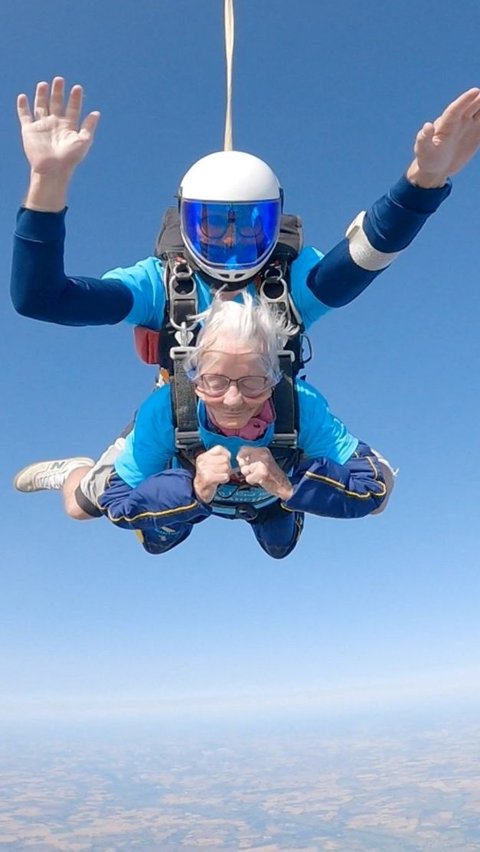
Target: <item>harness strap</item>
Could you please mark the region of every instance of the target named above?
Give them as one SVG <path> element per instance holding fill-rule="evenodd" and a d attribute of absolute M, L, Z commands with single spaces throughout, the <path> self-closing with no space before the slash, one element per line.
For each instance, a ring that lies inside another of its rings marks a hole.
<path fill-rule="evenodd" d="M 192 317 L 198 313 L 198 298 L 194 264 L 186 252 L 181 234 L 178 208 L 170 207 L 165 212 L 155 247 L 155 256 L 161 259 L 164 265 L 164 283 L 166 299 L 166 316 L 170 317 L 156 339 L 153 333 L 136 332 L 136 346 L 140 357 L 148 363 L 154 362 L 153 349 L 157 344 L 158 352 L 158 363 L 169 371 L 173 368 L 169 350 L 176 345 L 189 345 L 198 331 L 198 324 L 192 322 Z M 283 213 L 281 217 L 280 236 L 273 255 L 260 275 L 258 289 L 267 302 L 283 313 L 298 331 L 289 341 L 288 348 L 294 352 L 296 372 L 303 366 L 302 350 L 303 324 L 291 297 L 288 284 L 291 264 L 301 251 L 303 244 L 302 220 L 296 215 Z"/>
<path fill-rule="evenodd" d="M 197 399 L 192 382 L 188 377 L 185 370 L 185 361 L 191 351 L 191 347 L 176 347 L 171 348 L 170 355 L 173 363 L 172 394 L 172 409 L 175 432 L 175 444 L 181 458 L 191 467 L 198 452 L 204 449 L 199 433 L 197 411 Z M 276 414 L 273 437 L 270 449 L 277 463 L 284 469 L 291 467 L 299 453 L 297 444 L 298 438 L 298 402 L 294 384 L 292 352 L 283 351 L 279 354 L 280 366 L 283 372 L 281 380 L 273 390 L 272 399 Z"/>
<path fill-rule="evenodd" d="M 199 324 L 195 318 L 198 313 L 198 302 L 197 287 L 192 267 L 183 255 L 171 256 L 169 252 L 165 259 L 164 281 L 166 300 L 166 313 L 169 319 L 159 335 L 157 362 L 168 374 L 172 374 L 174 364 L 171 357 L 171 349 L 177 347 L 186 347 L 194 341 L 198 332 Z"/>
<path fill-rule="evenodd" d="M 226 75 L 227 94 L 224 141 L 224 150 L 229 151 L 233 150 L 232 111 L 232 73 L 233 61 L 234 39 L 234 19 L 233 0 L 225 0 L 224 8 L 225 28 Z"/>
<path fill-rule="evenodd" d="M 198 448 L 202 446 L 198 427 L 197 408 L 197 400 L 192 383 L 185 372 L 185 361 L 191 350 L 189 347 L 173 347 L 170 351 L 170 356 L 173 362 L 172 399 L 173 420 L 175 429 L 175 447 L 187 458 L 193 459 L 198 452 Z"/>
<path fill-rule="evenodd" d="M 273 447 L 296 447 L 298 435 L 298 401 L 294 386 L 293 366 L 294 358 L 292 351 L 285 350 L 279 353 L 280 370 L 282 371 L 282 378 L 273 390 L 272 399 L 276 414 L 275 427 L 273 443 Z"/>
<path fill-rule="evenodd" d="M 197 289 L 192 267 L 184 257 L 175 257 L 172 262 L 169 258 L 166 270 L 168 276 L 167 287 L 169 321 L 172 327 L 178 331 L 186 330 L 191 331 L 198 324 L 193 318 L 198 313 L 197 304 Z M 188 341 L 180 344 L 187 345 Z"/>

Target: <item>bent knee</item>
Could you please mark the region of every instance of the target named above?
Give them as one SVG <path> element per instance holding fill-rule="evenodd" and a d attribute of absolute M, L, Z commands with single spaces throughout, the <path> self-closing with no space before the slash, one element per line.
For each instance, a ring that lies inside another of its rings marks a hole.
<path fill-rule="evenodd" d="M 94 519 L 93 516 L 84 511 L 79 505 L 76 500 L 74 494 L 64 497 L 64 510 L 68 517 L 75 520 L 89 520 Z"/>

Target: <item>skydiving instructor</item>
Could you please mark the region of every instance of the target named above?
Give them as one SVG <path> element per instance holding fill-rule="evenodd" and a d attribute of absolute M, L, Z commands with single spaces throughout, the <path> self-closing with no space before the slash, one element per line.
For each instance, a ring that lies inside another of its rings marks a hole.
<path fill-rule="evenodd" d="M 67 194 L 72 176 L 92 144 L 101 113 L 92 111 L 81 121 L 83 89 L 75 84 L 66 98 L 64 78 L 56 77 L 51 83 L 38 83 L 32 109 L 26 94 L 19 95 L 17 107 L 25 153 L 30 166 L 30 184 L 18 216 L 14 242 L 11 293 L 15 309 L 25 317 L 74 326 L 126 323 L 160 329 L 165 321 L 165 297 L 162 263 L 158 258 L 149 257 L 126 269 L 115 269 L 100 278 L 66 277 L 63 264 Z M 480 89 L 472 88 L 453 101 L 433 123 L 427 121 L 416 136 L 413 161 L 398 182 L 366 211 L 356 215 L 343 240 L 324 255 L 312 247 L 304 247 L 291 266 L 290 292 L 305 329 L 332 309 L 353 301 L 408 245 L 451 190 L 450 177 L 466 165 L 480 146 Z M 221 151 L 202 158 L 190 168 L 180 183 L 179 204 L 183 243 L 196 271 L 200 310 L 206 310 L 219 286 L 233 291 L 250 286 L 275 249 L 284 194 L 274 173 L 261 159 L 238 151 Z"/>

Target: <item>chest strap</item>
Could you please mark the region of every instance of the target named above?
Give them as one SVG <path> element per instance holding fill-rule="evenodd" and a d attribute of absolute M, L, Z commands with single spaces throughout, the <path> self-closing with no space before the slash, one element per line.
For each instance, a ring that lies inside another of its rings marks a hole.
<path fill-rule="evenodd" d="M 191 347 L 173 347 L 170 354 L 173 365 L 173 379 L 171 383 L 173 416 L 175 432 L 175 445 L 180 457 L 192 465 L 197 454 L 205 449 L 200 438 L 197 411 L 197 399 L 192 381 L 188 377 L 185 370 L 185 361 L 191 351 Z M 273 390 L 272 400 L 276 414 L 273 438 L 269 448 L 278 464 L 283 468 L 292 466 L 294 458 L 299 455 L 298 440 L 298 400 L 294 385 L 293 364 L 293 354 L 288 351 L 280 351 L 279 356 L 282 378 Z"/>

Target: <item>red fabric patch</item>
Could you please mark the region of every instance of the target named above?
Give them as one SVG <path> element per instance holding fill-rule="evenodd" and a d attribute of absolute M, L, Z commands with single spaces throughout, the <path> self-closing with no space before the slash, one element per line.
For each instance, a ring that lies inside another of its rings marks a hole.
<path fill-rule="evenodd" d="M 155 365 L 159 363 L 159 349 L 160 331 L 156 331 L 142 326 L 135 326 L 134 332 L 135 347 L 138 355 L 144 363 Z"/>

